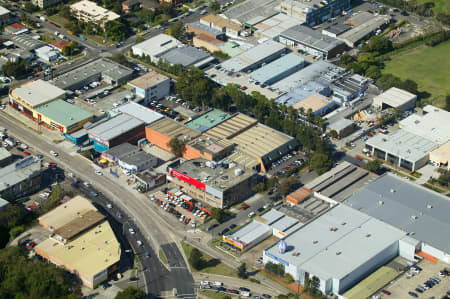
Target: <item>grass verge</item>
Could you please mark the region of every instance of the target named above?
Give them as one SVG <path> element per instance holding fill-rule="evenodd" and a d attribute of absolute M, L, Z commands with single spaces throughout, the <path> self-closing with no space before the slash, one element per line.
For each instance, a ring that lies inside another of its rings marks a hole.
<path fill-rule="evenodd" d="M 235 297 L 234 295 L 220 292 L 213 291 L 207 290 L 202 290 L 198 292 L 200 293 L 198 294 L 205 296 L 209 298 L 216 299 L 227 299 L 225 298 Z"/>
<path fill-rule="evenodd" d="M 446 191 L 438 187 L 432 185 L 428 183 L 425 183 L 421 185 L 429 189 L 430 189 L 439 193 L 443 193 Z"/>
<path fill-rule="evenodd" d="M 237 277 L 235 270 L 229 267 L 217 259 L 213 258 L 205 253 L 201 251 L 202 256 L 202 260 L 203 260 L 201 269 L 197 270 L 192 267 L 193 273 L 194 271 L 212 274 L 221 275 L 233 277 Z M 181 242 L 181 245 L 185 254 L 188 259 L 191 252 L 194 247 L 184 242 Z"/>
<path fill-rule="evenodd" d="M 158 255 L 163 264 L 167 265 L 168 261 L 167 263 L 167 259 L 162 249 L 160 249 Z"/>

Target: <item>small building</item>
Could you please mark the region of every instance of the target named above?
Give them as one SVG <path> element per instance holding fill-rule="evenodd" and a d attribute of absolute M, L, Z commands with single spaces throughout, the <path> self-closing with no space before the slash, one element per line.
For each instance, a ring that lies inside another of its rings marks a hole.
<path fill-rule="evenodd" d="M 82 0 L 71 5 L 70 4 L 70 9 L 74 17 L 84 22 L 91 22 L 99 25 L 102 27 L 109 21 L 117 20 L 121 17 L 116 13 L 99 6 L 94 2 L 87 0 Z"/>
<path fill-rule="evenodd" d="M 246 51 L 246 50 L 241 47 L 236 41 L 228 41 L 219 46 L 219 49 L 224 53 L 231 57 L 237 56 Z"/>
<path fill-rule="evenodd" d="M 127 14 L 133 11 L 141 6 L 141 4 L 139 0 L 128 0 L 123 2 L 122 3 L 122 11 L 126 14 Z"/>
<path fill-rule="evenodd" d="M 28 32 L 29 30 L 27 27 L 20 23 L 14 23 L 10 25 L 5 27 L 5 32 L 15 35 L 19 35 Z"/>
<path fill-rule="evenodd" d="M 251 79 L 262 84 L 270 85 L 282 79 L 299 70 L 303 67 L 305 63 L 304 59 L 300 56 L 293 53 L 289 53 L 265 65 L 253 72 L 249 75 Z"/>
<path fill-rule="evenodd" d="M 330 59 L 343 52 L 346 48 L 345 43 L 332 37 L 324 35 L 308 27 L 302 25 L 298 25 L 281 33 L 279 37 L 279 42 L 287 46 L 294 47 L 298 50 L 314 56 L 319 57 L 322 59 Z"/>
<path fill-rule="evenodd" d="M 11 11 L 7 9 L 2 6 L 0 6 L 0 24 L 1 26 L 6 25 L 20 21 L 19 17 L 15 16 L 16 15 L 11 14 Z"/>
<path fill-rule="evenodd" d="M 88 132 L 85 128 L 81 129 L 72 133 L 67 134 L 66 132 L 65 137 L 65 139 L 69 141 L 74 143 L 74 145 L 81 146 L 87 139 L 88 141 Z"/>
<path fill-rule="evenodd" d="M 385 28 L 391 21 L 391 17 L 388 15 L 379 15 L 375 17 L 371 14 L 367 12 L 363 12 L 353 18 L 348 20 L 347 24 L 354 26 L 353 28 L 343 33 L 337 37 L 340 40 L 344 41 L 349 47 L 353 47 L 357 46 L 359 42 L 368 38 L 373 34 L 379 29 Z"/>
<path fill-rule="evenodd" d="M 0 167 L 4 167 L 10 164 L 13 160 L 13 156 L 8 150 L 4 148 L 0 148 Z"/>
<path fill-rule="evenodd" d="M 391 88 L 379 95 L 375 97 L 372 104 L 375 109 L 379 110 L 383 110 L 386 108 L 392 108 L 397 109 L 402 112 L 414 108 L 417 98 L 417 96 L 404 90 L 395 87 L 391 87 Z"/>
<path fill-rule="evenodd" d="M 152 101 L 159 100 L 170 94 L 170 79 L 166 76 L 161 74 L 154 71 L 151 71 L 127 83 L 133 88 L 136 95 L 143 99 L 143 104 L 148 105 Z"/>
<path fill-rule="evenodd" d="M 45 46 L 34 50 L 36 54 L 40 59 L 41 59 L 47 62 L 50 62 L 55 60 L 58 59 L 59 55 L 52 47 L 48 46 Z"/>
<path fill-rule="evenodd" d="M 351 29 L 352 27 L 348 25 L 344 24 L 334 24 L 332 25 L 327 27 L 323 29 L 322 30 L 322 34 L 325 35 L 335 38 L 345 32 Z"/>
<path fill-rule="evenodd" d="M 435 163 L 439 166 L 447 166 L 447 170 L 450 170 L 450 140 L 445 143 L 441 145 L 437 148 L 430 152 L 429 158 L 431 162 Z"/>
<path fill-rule="evenodd" d="M 83 285 L 92 289 L 96 287 L 104 281 L 114 272 L 118 269 L 121 253 L 121 246 L 105 216 L 98 211 L 93 204 L 81 196 L 77 196 L 62 204 L 39 218 L 39 222 L 41 226 L 49 230 L 50 237 L 37 245 L 34 249 L 36 254 L 54 264 L 64 268 L 79 277 Z"/>
<path fill-rule="evenodd" d="M 329 131 L 336 131 L 337 133 L 338 138 L 340 139 L 349 135 L 354 132 L 355 128 L 356 130 L 356 125 L 354 121 L 353 121 L 349 119 L 343 118 L 331 124 L 328 127 Z"/>
<path fill-rule="evenodd" d="M 40 7 L 41 9 L 45 9 L 45 8 L 53 6 L 61 2 L 61 0 L 32 0 L 33 5 Z"/>
<path fill-rule="evenodd" d="M 201 133 L 205 131 L 230 118 L 230 115 L 221 110 L 217 109 L 211 109 L 188 121 L 184 125 Z"/>
<path fill-rule="evenodd" d="M 178 47 L 171 50 L 167 52 L 160 56 L 160 59 L 172 65 L 180 65 L 185 68 L 191 66 L 198 67 L 200 68 L 207 64 L 215 59 L 207 52 L 198 48 L 190 46 L 186 46 L 184 47 Z"/>
<path fill-rule="evenodd" d="M 66 46 L 70 45 L 70 42 L 64 40 L 60 40 L 62 41 L 52 42 L 48 44 L 50 45 L 54 48 L 61 52 L 64 46 Z"/>
<path fill-rule="evenodd" d="M 33 117 L 38 120 L 39 123 L 44 123 L 50 127 L 60 131 L 65 134 L 74 132 L 82 128 L 85 123 L 93 121 L 93 114 L 82 109 L 74 105 L 70 104 L 63 100 L 58 99 L 40 106 L 34 110 Z"/>
<path fill-rule="evenodd" d="M 33 51 L 38 48 L 40 48 L 46 45 L 46 44 L 30 35 L 31 34 L 21 34 L 19 35 L 15 35 L 10 38 L 10 39 L 14 44 L 17 47 L 21 49 L 29 52 Z"/>
<path fill-rule="evenodd" d="M 299 19 L 307 25 L 310 26 L 318 25 L 331 18 L 339 15 L 346 9 L 350 8 L 350 0 L 331 0 L 326 2 L 318 0 L 303 2 L 292 0 L 283 0 L 277 8 L 280 12 Z"/>
<path fill-rule="evenodd" d="M 302 187 L 286 196 L 286 200 L 289 204 L 294 205 L 298 205 L 310 197 L 314 192 L 314 191 L 309 189 L 305 187 Z"/>
<path fill-rule="evenodd" d="M 298 76 L 299 78 L 297 84 L 292 84 L 293 87 L 284 94 L 276 98 L 276 102 L 287 106 L 291 106 L 296 109 L 300 109 L 303 107 L 305 114 L 310 109 L 313 111 L 319 111 L 315 114 L 319 114 L 328 109 L 327 105 L 331 105 L 329 98 L 331 96 L 332 92 L 328 84 L 320 80 L 301 80 L 302 76 Z M 286 81 L 292 77 L 297 77 L 296 74 L 303 72 L 301 71 L 293 74 L 273 85 L 276 88 L 280 88 L 277 86 L 284 85 L 282 81 Z M 285 90 L 283 86 L 280 90 Z M 286 83 L 286 87 L 290 85 Z"/>
<path fill-rule="evenodd" d="M 141 121 L 146 125 L 150 124 L 164 117 L 163 115 L 157 112 L 137 103 L 133 102 L 129 102 L 116 108 L 118 111 L 124 113 L 133 117 Z"/>
<path fill-rule="evenodd" d="M 296 18 L 289 16 L 285 14 L 279 13 L 252 26 L 255 30 L 254 35 L 259 38 L 266 38 L 272 40 L 279 41 L 280 34 L 286 30 L 302 23 L 302 21 Z"/>
<path fill-rule="evenodd" d="M 164 184 L 166 183 L 166 174 L 158 173 L 149 170 L 145 170 L 134 175 L 135 180 L 136 178 L 136 183 L 138 187 L 137 189 L 143 191 L 141 192 L 146 192 L 154 188 Z"/>
<path fill-rule="evenodd" d="M 0 197 L 11 202 L 17 198 L 22 197 L 35 192 L 41 188 L 41 181 L 42 177 L 41 168 L 41 161 L 32 156 L 29 156 L 12 164 L 10 164 L 0 169 Z"/>
<path fill-rule="evenodd" d="M 159 34 L 149 39 L 135 45 L 131 47 L 133 55 L 142 56 L 148 56 L 152 62 L 157 63 L 162 55 L 175 48 L 182 45 L 182 43 L 176 39 L 166 34 Z"/>
<path fill-rule="evenodd" d="M 132 155 L 140 151 L 140 149 L 136 146 L 129 143 L 122 143 L 107 150 L 101 153 L 101 158 L 117 165 L 121 157 L 128 155 Z"/>
<path fill-rule="evenodd" d="M 116 164 L 121 168 L 132 173 L 138 173 L 152 167 L 152 168 L 157 166 L 159 161 L 156 157 L 143 151 L 138 147 L 129 143 L 123 143 L 105 151 L 102 153 L 101 158 Z"/>
<path fill-rule="evenodd" d="M 431 140 L 409 132 L 402 129 L 400 129 L 387 135 L 378 134 L 366 141 L 366 147 L 374 157 L 387 161 L 393 165 L 402 167 L 410 171 L 415 171 L 425 165 L 429 159 L 429 153 L 438 147 L 439 145 Z"/>
<path fill-rule="evenodd" d="M 224 42 L 208 35 L 202 34 L 202 33 L 193 37 L 192 41 L 194 46 L 200 48 L 204 48 L 210 52 L 211 53 L 218 52 L 222 52 L 226 54 L 220 47 L 224 44 Z"/>
<path fill-rule="evenodd" d="M 292 108 L 301 111 L 306 115 L 309 111 L 315 116 L 320 116 L 325 114 L 333 109 L 337 105 L 328 98 L 324 96 L 319 93 L 314 93 L 300 100 L 296 103 L 292 105 Z"/>
<path fill-rule="evenodd" d="M 207 26 L 220 31 L 231 37 L 238 37 L 240 34 L 241 30 L 241 26 L 238 24 L 229 19 L 224 18 L 219 15 L 209 14 L 200 18 L 199 22 Z"/>
<path fill-rule="evenodd" d="M 191 33 L 195 35 L 206 35 L 218 40 L 225 40 L 226 38 L 225 33 L 222 31 L 201 23 L 199 22 L 201 21 L 197 21 L 190 23 L 186 24 L 186 32 Z"/>
<path fill-rule="evenodd" d="M 218 208 L 226 208 L 247 198 L 253 194 L 252 188 L 257 182 L 257 173 L 253 170 L 244 168 L 238 165 L 226 168 L 214 162 L 202 159 L 187 160 L 182 162 L 178 160 L 167 167 L 167 179 L 180 188 L 183 188 L 183 192 L 189 196 L 199 200 L 204 204 Z"/>
<path fill-rule="evenodd" d="M 103 152 L 114 146 L 127 142 L 132 144 L 145 137 L 144 122 L 141 121 L 131 116 L 124 114 L 120 114 L 114 117 L 88 128 L 89 139 L 94 142 L 94 149 L 98 152 Z"/>

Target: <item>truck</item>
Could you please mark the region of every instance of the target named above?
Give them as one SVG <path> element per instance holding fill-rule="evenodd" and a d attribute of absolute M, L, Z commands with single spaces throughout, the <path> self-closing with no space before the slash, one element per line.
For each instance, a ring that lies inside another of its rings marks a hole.
<path fill-rule="evenodd" d="M 86 41 L 88 39 L 82 35 L 79 35 L 79 38 L 82 40 Z"/>

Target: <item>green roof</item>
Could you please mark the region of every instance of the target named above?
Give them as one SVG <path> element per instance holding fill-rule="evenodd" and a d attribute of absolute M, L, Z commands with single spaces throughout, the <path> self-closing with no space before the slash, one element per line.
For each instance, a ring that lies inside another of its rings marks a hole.
<path fill-rule="evenodd" d="M 68 103 L 63 100 L 58 99 L 51 102 L 41 106 L 35 109 L 36 112 L 46 117 L 63 126 L 68 127 L 83 120 L 92 116 L 93 114 L 86 111 L 74 105 Z"/>
<path fill-rule="evenodd" d="M 234 42 L 227 42 L 222 45 L 219 46 L 220 49 L 229 56 L 232 57 L 233 57 L 240 54 L 244 52 L 245 51 L 241 48 L 240 48 L 238 43 Z"/>
<path fill-rule="evenodd" d="M 185 123 L 185 127 L 186 126 L 199 132 L 203 132 L 213 127 L 227 119 L 231 117 L 229 115 L 223 111 L 218 109 L 210 109 L 212 110 L 207 111 L 195 118 L 190 121 Z"/>

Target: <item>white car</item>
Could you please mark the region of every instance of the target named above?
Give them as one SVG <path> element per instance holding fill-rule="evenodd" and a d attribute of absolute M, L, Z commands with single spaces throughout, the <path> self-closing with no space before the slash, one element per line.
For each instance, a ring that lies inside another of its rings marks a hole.
<path fill-rule="evenodd" d="M 50 154 L 53 155 L 55 157 L 59 156 L 58 155 L 58 153 L 52 150 L 51 149 Z"/>
<path fill-rule="evenodd" d="M 90 183 L 89 182 L 85 182 L 82 184 L 86 187 L 90 187 Z"/>
<path fill-rule="evenodd" d="M 110 204 L 105 205 L 110 209 L 112 209 L 112 205 Z"/>
<path fill-rule="evenodd" d="M 255 212 L 250 212 L 248 215 L 249 218 L 253 217 L 255 214 Z"/>
<path fill-rule="evenodd" d="M 214 281 L 214 286 L 222 286 L 223 284 L 223 283 L 218 281 Z"/>
<path fill-rule="evenodd" d="M 143 245 L 142 241 L 138 240 L 136 241 L 138 242 L 136 242 L 138 246 L 142 246 Z"/>
<path fill-rule="evenodd" d="M 96 170 L 95 173 L 100 176 L 102 176 L 103 175 L 101 171 L 100 170 Z"/>
<path fill-rule="evenodd" d="M 134 232 L 133 228 L 129 228 L 130 235 L 131 234 L 135 234 L 135 230 Z"/>

